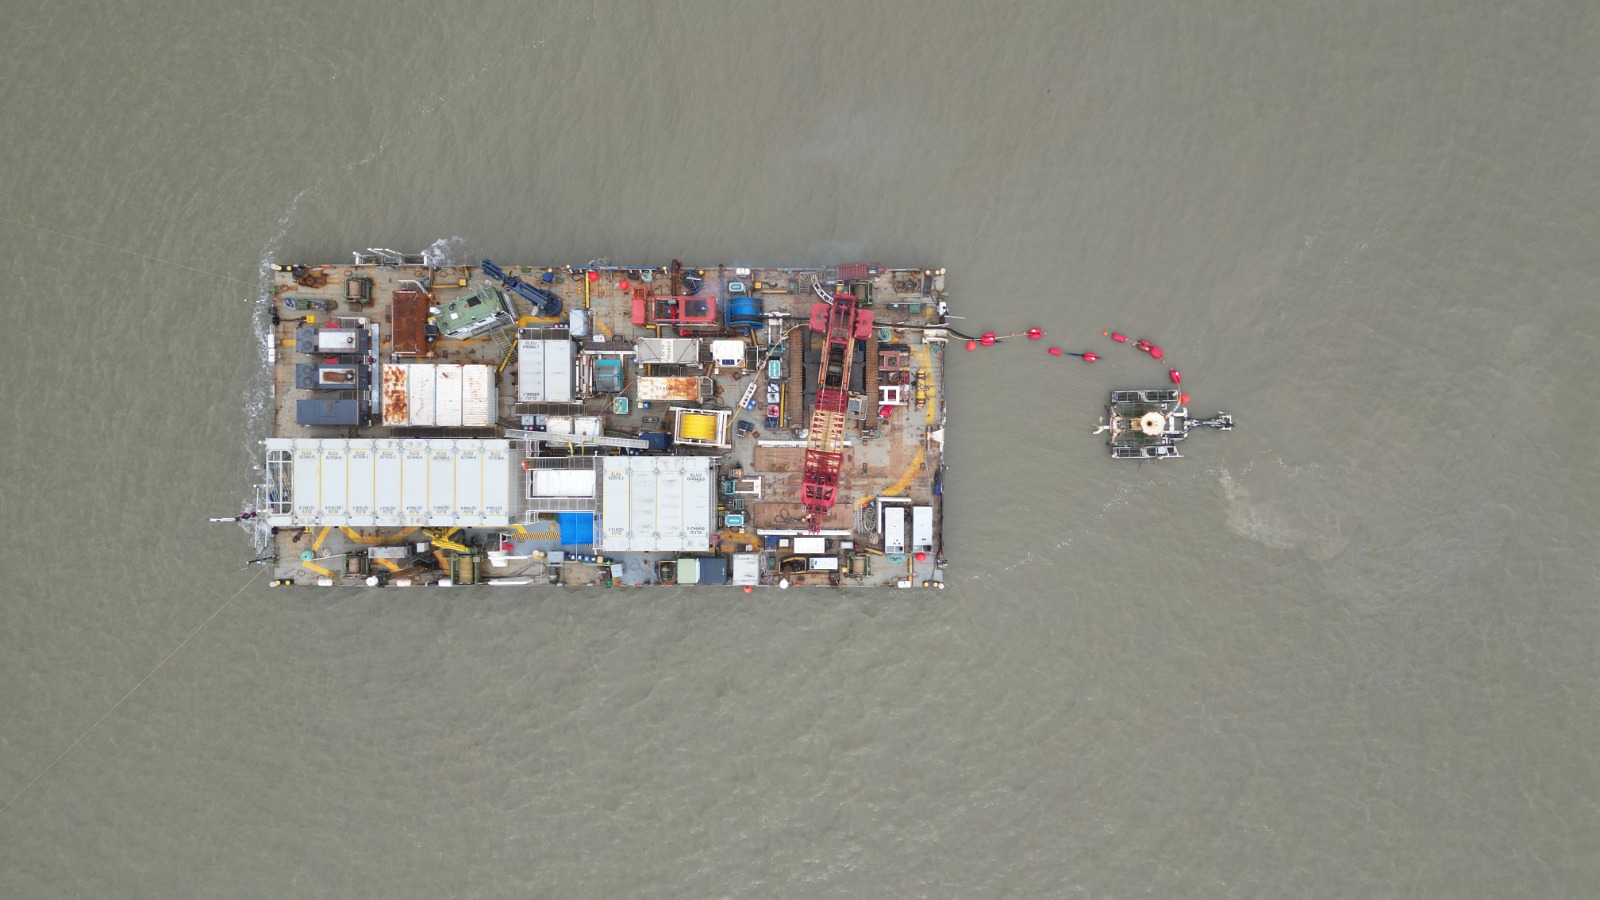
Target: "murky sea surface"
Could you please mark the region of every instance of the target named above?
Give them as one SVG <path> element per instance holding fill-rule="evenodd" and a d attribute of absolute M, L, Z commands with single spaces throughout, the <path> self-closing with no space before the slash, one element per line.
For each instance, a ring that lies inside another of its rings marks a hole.
<path fill-rule="evenodd" d="M 0 897 L 858 897 L 1581 898 L 1600 892 L 1600 635 L 1594 345 L 1600 334 L 1600 7 L 1581 2 L 758 3 L 210 4 L 159 0 L 137 5 L 38 4 L 10 10 L 0 37 L 5 326 L 0 335 Z M 866 259 L 947 266 L 955 311 L 980 331 L 1045 327 L 1052 343 L 1105 355 L 1093 368 L 1025 344 L 952 355 L 946 529 L 953 587 L 943 593 L 271 591 L 237 529 L 204 521 L 237 510 L 252 480 L 263 399 L 256 312 L 263 261 L 344 261 L 352 248 L 434 246 L 463 260 L 824 263 Z M 1108 388 L 1161 385 L 1161 368 L 1100 336 L 1111 327 L 1161 342 L 1202 412 L 1233 412 L 1237 431 L 1195 436 L 1175 463 L 1113 464 L 1091 431 Z"/>

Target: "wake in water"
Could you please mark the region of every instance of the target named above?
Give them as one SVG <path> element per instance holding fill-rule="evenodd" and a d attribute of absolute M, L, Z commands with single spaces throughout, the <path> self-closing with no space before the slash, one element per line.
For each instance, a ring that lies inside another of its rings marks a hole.
<path fill-rule="evenodd" d="M 420 253 L 427 265 L 437 267 L 465 265 L 463 261 L 475 258 L 466 252 L 466 240 L 459 236 L 454 236 L 447 238 L 442 238 L 435 241 Z"/>
<path fill-rule="evenodd" d="M 258 269 L 257 290 L 253 299 L 252 322 L 257 364 L 247 381 L 244 395 L 245 423 L 240 450 L 246 458 L 251 476 L 248 483 L 241 486 L 240 510 L 256 510 L 261 503 L 257 486 L 265 481 L 260 450 L 261 442 L 272 434 L 272 366 L 275 350 L 272 317 L 275 298 L 272 292 L 273 265 L 289 230 L 293 215 L 302 199 L 311 189 L 307 187 L 294 196 L 278 219 L 278 229 L 264 244 Z M 270 531 L 258 518 L 240 520 L 240 527 L 250 534 L 258 552 L 262 551 L 270 537 Z"/>

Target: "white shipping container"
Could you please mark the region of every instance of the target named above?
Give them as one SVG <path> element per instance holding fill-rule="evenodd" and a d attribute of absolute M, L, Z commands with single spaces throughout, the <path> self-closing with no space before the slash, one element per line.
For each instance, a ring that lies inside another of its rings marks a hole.
<path fill-rule="evenodd" d="M 409 380 L 406 365 L 384 364 L 379 369 L 380 375 L 379 379 L 383 424 L 387 427 L 404 427 L 410 424 L 409 399 Z"/>
<path fill-rule="evenodd" d="M 502 527 L 510 524 L 512 455 L 509 441 L 501 440 L 481 441 L 483 454 L 482 489 L 483 505 L 482 509 L 483 525 L 487 527 Z"/>
<path fill-rule="evenodd" d="M 519 402 L 571 402 L 573 398 L 573 368 L 575 349 L 570 340 L 551 340 L 519 339 L 518 344 L 518 383 L 517 398 Z"/>
<path fill-rule="evenodd" d="M 427 519 L 429 475 L 427 442 L 418 440 L 402 441 L 401 511 L 405 525 L 427 525 Z"/>
<path fill-rule="evenodd" d="M 428 443 L 428 493 L 427 524 L 431 526 L 453 524 L 456 481 L 456 456 L 453 448 L 454 442 L 449 440 L 432 440 Z"/>
<path fill-rule="evenodd" d="M 435 367 L 435 395 L 434 424 L 439 427 L 461 427 L 463 422 L 463 383 L 462 366 L 455 364 L 442 364 Z"/>
<path fill-rule="evenodd" d="M 904 553 L 906 548 L 905 527 L 905 506 L 890 506 L 883 509 L 884 525 L 883 531 L 884 537 L 884 549 L 886 553 Z"/>
<path fill-rule="evenodd" d="M 348 477 L 348 524 L 352 526 L 371 526 L 376 524 L 374 506 L 374 458 L 373 441 L 366 439 L 349 440 Z"/>
<path fill-rule="evenodd" d="M 793 552 L 800 555 L 818 555 L 826 553 L 826 539 L 821 537 L 797 537 L 793 539 Z"/>
<path fill-rule="evenodd" d="M 933 519 L 933 510 L 931 506 L 913 506 L 912 511 L 912 538 L 911 543 L 913 551 L 931 551 L 933 547 L 934 534 Z"/>
<path fill-rule="evenodd" d="M 318 439 L 296 439 L 293 460 L 293 483 L 292 488 L 293 514 L 298 524 L 315 524 L 321 509 L 320 489 L 321 485 L 321 445 Z"/>
<path fill-rule="evenodd" d="M 462 423 L 464 427 L 482 428 L 493 427 L 498 417 L 498 399 L 493 368 L 486 365 L 465 365 L 463 369 L 463 406 Z"/>
<path fill-rule="evenodd" d="M 759 584 L 760 566 L 760 555 L 756 553 L 735 553 L 732 557 L 732 584 L 738 586 Z"/>
<path fill-rule="evenodd" d="M 700 456 L 701 464 L 684 463 L 683 483 L 684 501 L 683 529 L 685 549 L 693 551 L 709 549 L 711 526 L 714 513 L 712 498 L 714 487 L 708 470 L 709 460 Z"/>
<path fill-rule="evenodd" d="M 483 455 L 479 450 L 476 442 L 462 441 L 456 450 L 454 481 L 454 524 L 471 527 L 482 524 L 482 511 L 483 491 L 482 487 L 483 465 Z"/>
<path fill-rule="evenodd" d="M 631 480 L 625 457 L 606 457 L 604 465 L 604 488 L 601 493 L 603 537 L 601 549 L 608 551 L 631 550 Z"/>
<path fill-rule="evenodd" d="M 402 496 L 402 449 L 399 441 L 391 439 L 374 440 L 374 504 L 377 526 L 397 526 L 403 523 Z"/>
<path fill-rule="evenodd" d="M 405 366 L 408 374 L 408 393 L 410 408 L 409 425 L 415 427 L 430 427 L 435 425 L 436 409 L 435 397 L 436 383 L 436 370 L 432 364 L 412 364 Z"/>
<path fill-rule="evenodd" d="M 685 504 L 683 472 L 675 467 L 664 467 L 657 470 L 655 488 L 656 516 L 656 528 L 661 546 L 667 550 L 684 551 L 684 524 Z"/>
<path fill-rule="evenodd" d="M 318 522 L 325 525 L 336 526 L 346 525 L 348 490 L 348 465 L 345 441 L 337 439 L 324 439 L 322 446 L 322 455 L 320 475 L 321 509 Z"/>

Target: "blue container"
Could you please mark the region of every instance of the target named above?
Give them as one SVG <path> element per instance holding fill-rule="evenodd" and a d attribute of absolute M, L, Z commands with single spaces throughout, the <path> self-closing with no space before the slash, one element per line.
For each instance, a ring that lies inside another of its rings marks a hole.
<path fill-rule="evenodd" d="M 739 295 L 728 298 L 726 309 L 726 319 L 728 327 L 735 329 L 753 330 L 762 327 L 764 323 L 764 301 L 758 296 Z"/>
<path fill-rule="evenodd" d="M 577 546 L 592 545 L 594 541 L 594 513 L 568 513 L 557 513 L 560 546 Z"/>

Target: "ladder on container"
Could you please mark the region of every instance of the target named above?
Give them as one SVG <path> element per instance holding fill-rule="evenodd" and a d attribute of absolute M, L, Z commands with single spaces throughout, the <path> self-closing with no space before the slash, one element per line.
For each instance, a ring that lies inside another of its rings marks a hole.
<path fill-rule="evenodd" d="M 512 329 L 509 324 L 494 327 L 490 332 L 502 357 L 502 361 L 499 366 L 499 371 L 503 371 L 517 345 L 511 333 Z"/>

